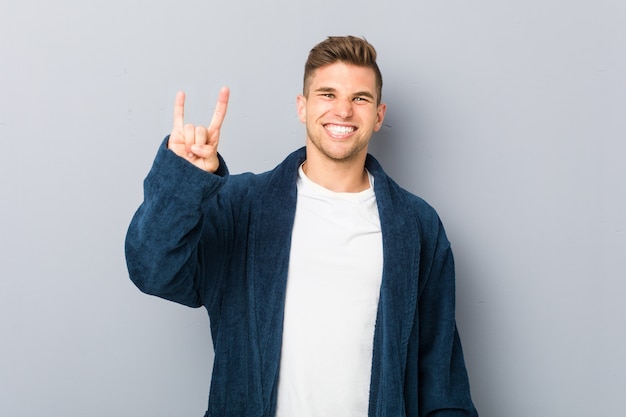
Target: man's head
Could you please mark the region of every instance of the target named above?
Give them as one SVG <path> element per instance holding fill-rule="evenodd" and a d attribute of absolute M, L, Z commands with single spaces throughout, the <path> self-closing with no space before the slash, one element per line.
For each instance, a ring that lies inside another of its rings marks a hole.
<path fill-rule="evenodd" d="M 329 162 L 346 167 L 353 166 L 360 175 L 363 169 L 369 142 L 374 132 L 380 131 L 386 111 L 386 105 L 381 102 L 382 78 L 375 60 L 376 53 L 373 47 L 362 38 L 350 37 L 331 37 L 317 45 L 311 51 L 305 67 L 304 92 L 297 97 L 297 110 L 300 121 L 306 125 L 307 135 L 307 158 L 309 169 L 322 166 Z"/>
<path fill-rule="evenodd" d="M 315 46 L 310 52 L 305 65 L 304 78 L 303 95 L 308 97 L 310 82 L 317 69 L 337 62 L 341 62 L 356 66 L 369 68 L 373 70 L 376 78 L 376 82 L 377 104 L 380 104 L 382 96 L 382 76 L 376 61 L 376 52 L 373 46 L 364 39 L 352 36 L 347 36 L 343 37 L 330 37 Z"/>

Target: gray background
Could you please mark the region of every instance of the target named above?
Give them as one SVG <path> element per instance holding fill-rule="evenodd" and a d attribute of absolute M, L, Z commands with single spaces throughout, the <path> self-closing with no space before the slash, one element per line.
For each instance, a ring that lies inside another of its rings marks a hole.
<path fill-rule="evenodd" d="M 304 132 L 296 116 L 295 99 L 301 88 L 302 67 L 309 49 L 330 34 L 362 34 L 377 47 L 385 82 L 384 98 L 390 109 L 384 126 L 371 150 L 399 183 L 428 200 L 440 213 L 454 246 L 458 270 L 458 316 L 475 402 L 483 417 L 621 416 L 626 382 L 625 302 L 626 206 L 624 155 L 626 151 L 626 3 L 620 0 L 328 1 L 138 1 L 16 1 L 2 0 L 0 7 L 0 191 L 2 196 L 0 226 L 0 415 L 14 417 L 44 415 L 53 417 L 200 416 L 205 411 L 212 359 L 207 314 L 141 294 L 128 280 L 123 255 L 123 240 L 130 217 L 142 199 L 142 182 L 162 138 L 169 132 L 174 94 L 180 88 L 188 92 L 187 121 L 208 123 L 220 85 L 232 88 L 231 104 L 222 134 L 221 150 L 233 172 L 267 170 L 304 142 Z"/>

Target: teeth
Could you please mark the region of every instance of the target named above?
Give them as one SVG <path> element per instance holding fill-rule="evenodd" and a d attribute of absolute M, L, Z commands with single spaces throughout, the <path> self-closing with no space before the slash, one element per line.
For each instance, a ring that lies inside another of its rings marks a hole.
<path fill-rule="evenodd" d="M 333 134 L 338 135 L 343 135 L 348 134 L 354 131 L 354 127 L 347 126 L 327 125 L 326 128 L 328 130 Z"/>

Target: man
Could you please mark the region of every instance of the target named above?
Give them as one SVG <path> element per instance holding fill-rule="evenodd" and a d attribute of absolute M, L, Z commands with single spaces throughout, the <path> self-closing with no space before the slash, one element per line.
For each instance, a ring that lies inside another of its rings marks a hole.
<path fill-rule="evenodd" d="M 225 87 L 220 92 L 215 112 L 209 127 L 184 124 L 184 93 L 176 96 L 173 130 L 159 151 L 145 183 L 145 199 L 132 220 L 126 242 L 127 264 L 132 279 L 142 291 L 193 307 L 204 306 L 209 312 L 215 356 L 207 416 L 277 416 L 281 417 L 332 416 L 475 416 L 454 315 L 454 267 L 449 243 L 435 211 L 422 200 L 397 186 L 367 152 L 371 135 L 381 128 L 387 107 L 381 103 L 382 80 L 373 47 L 363 39 L 352 37 L 331 37 L 311 49 L 305 68 L 303 95 L 297 97 L 297 112 L 306 129 L 306 145 L 271 171 L 261 174 L 230 175 L 217 149 L 230 93 Z"/>

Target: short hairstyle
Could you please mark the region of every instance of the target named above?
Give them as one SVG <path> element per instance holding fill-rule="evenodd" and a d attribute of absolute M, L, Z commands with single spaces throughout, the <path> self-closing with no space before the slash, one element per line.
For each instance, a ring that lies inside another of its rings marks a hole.
<path fill-rule="evenodd" d="M 376 80 L 377 104 L 380 104 L 382 95 L 382 75 L 376 61 L 377 54 L 375 48 L 363 38 L 352 36 L 348 36 L 334 37 L 329 37 L 312 48 L 307 59 L 304 72 L 303 94 L 307 96 L 311 78 L 317 69 L 337 62 L 341 62 L 357 66 L 370 68 L 374 71 Z"/>

